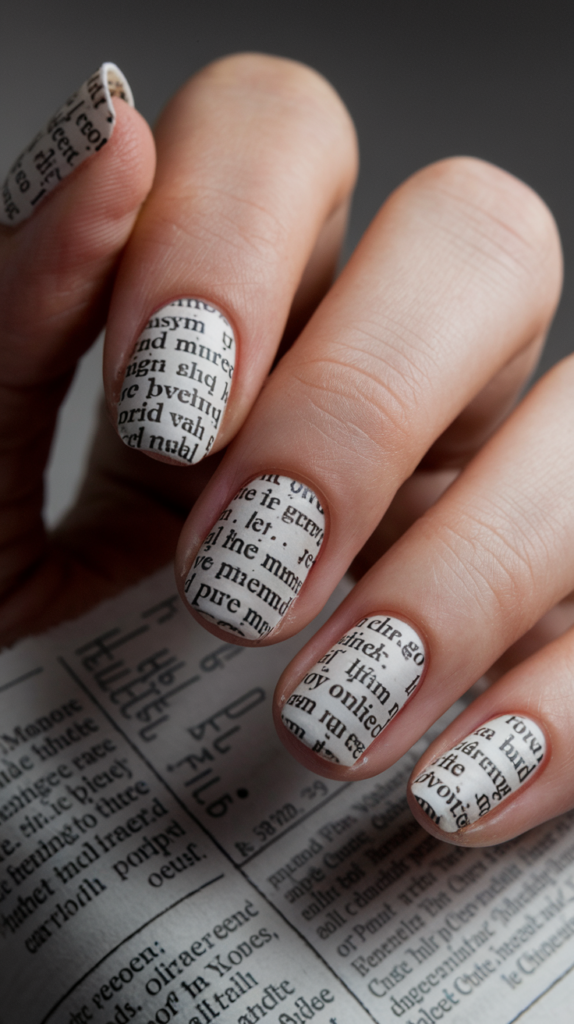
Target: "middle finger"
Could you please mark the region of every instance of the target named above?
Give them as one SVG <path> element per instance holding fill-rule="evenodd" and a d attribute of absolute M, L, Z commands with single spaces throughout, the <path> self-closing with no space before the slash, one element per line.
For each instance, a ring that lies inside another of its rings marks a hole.
<path fill-rule="evenodd" d="M 385 204 L 338 281 L 267 384 L 244 427 L 197 504 L 182 533 L 177 561 L 181 587 L 190 608 L 213 632 L 235 635 L 239 642 L 277 641 L 295 633 L 315 615 L 367 539 L 403 481 L 408 478 L 431 445 L 500 371 L 544 334 L 557 302 L 561 280 L 560 246 L 553 219 L 544 204 L 530 189 L 506 173 L 480 161 L 456 158 L 430 167 L 411 178 Z"/>

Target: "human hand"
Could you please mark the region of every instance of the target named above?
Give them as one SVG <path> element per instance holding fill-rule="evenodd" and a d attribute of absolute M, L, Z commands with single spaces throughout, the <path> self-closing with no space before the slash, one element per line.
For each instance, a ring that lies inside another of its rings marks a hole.
<path fill-rule="evenodd" d="M 120 100 L 111 142 L 55 191 L 20 228 L 2 231 L 0 259 L 5 330 L 2 627 L 7 640 L 70 616 L 167 561 L 180 534 L 175 566 L 183 600 L 213 633 L 243 643 L 273 643 L 295 633 L 316 614 L 351 561 L 364 576 L 338 611 L 288 667 L 277 689 L 276 714 L 280 734 L 293 753 L 316 771 L 339 778 L 365 778 L 392 764 L 490 665 L 518 664 L 459 717 L 425 755 L 424 763 L 490 720 L 505 715 L 504 736 L 481 735 L 481 757 L 514 758 L 505 731 L 530 738 L 525 789 L 499 784 L 490 814 L 451 839 L 476 844 L 498 842 L 573 805 L 569 783 L 568 633 L 525 661 L 520 659 L 559 630 L 555 605 L 571 591 L 569 449 L 556 450 L 569 429 L 571 361 L 554 369 L 501 427 L 536 359 L 559 295 L 562 259 L 553 218 L 535 194 L 511 176 L 481 161 L 454 159 L 431 166 L 410 179 L 386 202 L 335 285 L 331 286 L 356 170 L 354 129 L 339 99 L 322 79 L 301 66 L 263 56 L 240 56 L 219 62 L 192 79 L 167 107 L 156 132 L 158 171 L 152 187 L 154 149 L 146 125 Z M 106 391 L 124 446 L 103 422 L 78 505 L 51 539 L 41 526 L 41 475 L 57 410 L 77 357 L 88 346 L 107 314 Z M 442 779 L 419 797 L 436 818 L 463 825 L 471 810 L 431 804 Z M 476 757 L 464 751 L 446 763 L 457 787 L 475 769 Z M 445 835 L 413 801 L 418 819 L 443 839 Z M 286 354 L 267 380 L 279 346 Z M 344 636 L 340 654 L 327 653 Z"/>

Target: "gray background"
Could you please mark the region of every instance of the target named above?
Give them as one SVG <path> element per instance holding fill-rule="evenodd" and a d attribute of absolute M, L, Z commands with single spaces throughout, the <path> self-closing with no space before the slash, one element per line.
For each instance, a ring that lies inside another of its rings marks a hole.
<path fill-rule="evenodd" d="M 316 67 L 336 86 L 351 111 L 359 133 L 362 165 L 347 248 L 350 252 L 385 196 L 406 176 L 430 161 L 458 153 L 477 155 L 501 165 L 533 186 L 552 208 L 562 233 L 566 262 L 566 284 L 563 298 L 541 369 L 572 350 L 574 335 L 574 298 L 569 271 L 574 240 L 574 124 L 573 3 L 569 0 L 528 7 L 522 2 L 475 3 L 468 0 L 339 1 L 336 5 L 312 0 L 305 3 L 169 0 L 109 3 L 65 0 L 20 0 L 4 7 L 0 37 L 0 175 L 53 111 L 105 59 L 118 63 L 131 83 L 139 110 L 152 122 L 169 96 L 189 75 L 215 57 L 238 50 L 258 50 L 293 57 Z M 99 378 L 100 353 L 97 349 L 85 359 L 64 411 L 49 475 L 48 515 L 53 522 L 71 499 L 89 440 Z"/>

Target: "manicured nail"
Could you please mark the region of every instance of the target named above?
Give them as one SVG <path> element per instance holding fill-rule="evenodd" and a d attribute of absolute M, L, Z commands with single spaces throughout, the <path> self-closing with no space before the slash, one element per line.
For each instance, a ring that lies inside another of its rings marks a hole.
<path fill-rule="evenodd" d="M 310 670 L 286 702 L 282 715 L 282 722 L 301 742 L 327 761 L 351 767 L 399 712 L 420 683 L 425 661 L 424 647 L 420 638 L 411 626 L 399 619 L 387 616 L 370 616 L 364 618 L 334 645 Z"/>
<path fill-rule="evenodd" d="M 198 552 L 185 584 L 187 602 L 207 619 L 223 629 L 252 640 L 259 640 L 268 635 L 280 622 L 298 595 L 316 558 L 324 537 L 324 512 L 314 492 L 302 483 L 289 477 L 270 474 L 259 477 L 242 488 L 223 511 Z"/>
<path fill-rule="evenodd" d="M 118 429 L 121 439 L 130 447 L 166 457 L 182 465 L 194 465 L 210 452 L 219 431 L 229 396 L 236 349 L 233 331 L 228 321 L 216 307 L 197 298 L 182 298 L 169 303 L 152 316 L 138 339 L 132 358 L 127 368 L 118 405 Z"/>
<path fill-rule="evenodd" d="M 0 210 L 0 224 L 16 225 L 25 220 L 33 213 L 38 205 L 60 182 L 86 159 L 99 151 L 111 137 L 116 118 L 112 97 L 119 97 L 134 107 L 133 95 L 127 81 L 116 64 L 104 63 L 57 112 L 12 166 L 2 187 Z"/>
<path fill-rule="evenodd" d="M 522 786 L 542 762 L 546 748 L 545 736 L 539 726 L 524 716 L 504 715 L 487 722 L 433 762 L 411 782 L 411 790 L 419 805 L 437 826 L 444 832 L 453 833 L 478 820 Z"/>

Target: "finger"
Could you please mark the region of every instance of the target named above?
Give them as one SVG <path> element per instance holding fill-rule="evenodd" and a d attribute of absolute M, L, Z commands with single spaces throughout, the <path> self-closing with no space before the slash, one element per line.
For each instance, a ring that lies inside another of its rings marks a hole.
<path fill-rule="evenodd" d="M 25 605 L 32 616 L 49 597 L 62 573 L 47 568 L 47 543 L 42 522 L 42 475 L 58 409 L 79 355 L 91 344 L 104 320 L 113 269 L 151 183 L 154 161 L 153 141 L 144 120 L 121 99 L 115 99 L 115 127 L 106 144 L 35 205 L 33 214 L 16 227 L 3 227 L 0 232 L 0 307 L 3 329 L 2 335 L 0 479 L 1 483 L 0 524 L 3 542 L 0 558 L 0 593 L 2 600 L 2 623 L 9 632 Z M 76 109 L 70 121 L 59 120 L 51 135 L 65 124 L 66 138 L 73 141 L 77 121 L 84 108 Z M 30 151 L 46 155 L 47 143 L 40 140 Z M 17 590 L 22 596 L 22 605 L 16 598 Z"/>
<path fill-rule="evenodd" d="M 292 323 L 296 325 L 318 301 L 334 271 L 356 171 L 356 144 L 351 120 L 336 93 L 318 74 L 294 62 L 250 54 L 223 59 L 199 73 L 179 92 L 163 114 L 157 130 L 158 170 L 154 187 L 122 261 L 108 323 L 104 369 L 110 412 L 124 443 L 155 457 L 186 466 L 227 444 L 242 423 L 270 369 L 294 302 Z"/>
<path fill-rule="evenodd" d="M 570 631 L 506 675 L 467 708 L 428 749 L 413 770 L 409 786 L 409 802 L 414 814 L 425 828 L 441 839 L 469 846 L 484 846 L 506 841 L 572 808 L 574 804 L 574 785 L 572 771 L 572 731 L 574 727 L 573 676 L 574 632 Z"/>
<path fill-rule="evenodd" d="M 0 214 L 0 224 L 15 226 L 28 219 L 43 201 L 61 182 L 87 159 L 101 150 L 111 137 L 115 124 L 116 117 L 113 99 L 118 98 L 134 106 L 133 96 L 129 84 L 118 67 L 106 62 L 84 83 L 57 112 L 20 155 L 10 169 L 2 187 Z"/>
<path fill-rule="evenodd" d="M 497 169 L 475 160 L 453 160 L 425 169 L 400 188 L 383 207 L 353 257 L 299 339 L 274 372 L 243 429 L 184 527 L 178 555 L 182 587 L 191 610 L 242 640 L 284 639 L 305 625 L 319 609 L 375 527 L 396 492 L 434 442 L 499 371 L 543 333 L 555 307 L 560 287 L 560 251 L 554 224 L 545 206 L 526 186 Z"/>
<path fill-rule="evenodd" d="M 517 353 L 469 403 L 459 416 L 447 428 L 424 456 L 419 467 L 424 470 L 444 471 L 453 468 L 458 469 L 465 465 L 483 445 L 510 412 L 529 378 L 534 371 L 543 348 L 549 323 L 547 323 L 543 332 Z"/>
<path fill-rule="evenodd" d="M 571 536 L 574 524 L 573 415 L 574 359 L 570 358 L 549 372 L 437 503 L 362 580 L 340 610 L 283 676 L 277 700 L 286 724 L 299 738 L 285 737 L 295 755 L 326 770 L 323 750 L 313 751 L 321 721 L 339 717 L 341 736 L 328 739 L 335 774 L 365 777 L 379 772 L 393 762 L 521 636 L 573 588 L 574 564 Z M 361 713 L 368 703 L 375 721 L 357 721 L 355 713 L 362 696 Z M 346 746 L 351 723 L 362 748 Z"/>

